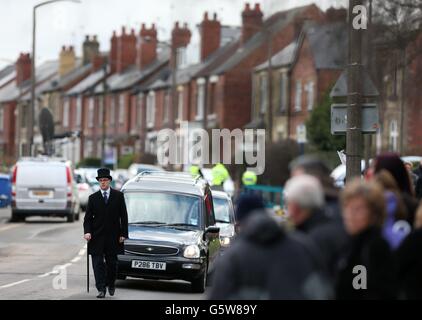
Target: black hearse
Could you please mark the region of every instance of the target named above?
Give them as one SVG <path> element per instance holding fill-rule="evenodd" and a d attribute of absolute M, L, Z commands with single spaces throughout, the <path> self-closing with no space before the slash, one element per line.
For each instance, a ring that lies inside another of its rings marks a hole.
<path fill-rule="evenodd" d="M 220 249 L 219 229 L 216 225 L 214 213 L 212 196 L 209 184 L 201 178 L 192 178 L 189 174 L 166 172 L 143 172 L 126 183 L 122 188 L 125 198 L 128 213 L 129 229 L 129 238 L 125 242 L 125 254 L 118 256 L 118 279 L 124 279 L 128 276 L 147 279 L 178 279 L 191 282 L 193 292 L 204 292 L 206 286 L 208 274 L 212 273 L 215 261 Z"/>

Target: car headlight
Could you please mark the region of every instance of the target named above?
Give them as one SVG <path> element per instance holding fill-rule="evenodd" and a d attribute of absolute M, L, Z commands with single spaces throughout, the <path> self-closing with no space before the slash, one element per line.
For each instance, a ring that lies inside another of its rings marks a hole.
<path fill-rule="evenodd" d="M 186 258 L 199 258 L 200 256 L 200 250 L 198 246 L 196 245 L 190 245 L 185 248 L 183 255 Z"/>
<path fill-rule="evenodd" d="M 220 240 L 221 245 L 225 247 L 229 246 L 231 242 L 231 238 L 229 237 L 222 237 Z"/>

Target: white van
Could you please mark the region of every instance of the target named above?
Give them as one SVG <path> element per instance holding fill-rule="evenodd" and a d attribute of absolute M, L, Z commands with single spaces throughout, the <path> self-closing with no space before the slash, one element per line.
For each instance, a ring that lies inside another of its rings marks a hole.
<path fill-rule="evenodd" d="M 26 217 L 33 216 L 51 216 L 66 217 L 68 222 L 79 220 L 80 208 L 77 186 L 74 180 L 70 165 L 64 160 L 52 158 L 41 157 L 37 158 L 23 158 L 17 162 L 13 169 L 12 180 L 12 213 L 11 222 L 23 221 Z"/>

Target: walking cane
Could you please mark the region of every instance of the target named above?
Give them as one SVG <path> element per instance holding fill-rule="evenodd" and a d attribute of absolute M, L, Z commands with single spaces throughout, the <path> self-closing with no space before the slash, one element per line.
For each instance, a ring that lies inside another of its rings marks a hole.
<path fill-rule="evenodd" d="M 87 243 L 87 291 L 89 294 L 89 240 Z"/>

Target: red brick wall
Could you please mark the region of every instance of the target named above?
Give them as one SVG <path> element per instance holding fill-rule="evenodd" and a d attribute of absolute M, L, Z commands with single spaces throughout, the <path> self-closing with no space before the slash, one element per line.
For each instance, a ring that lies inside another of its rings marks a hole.
<path fill-rule="evenodd" d="M 316 93 L 319 86 L 314 61 L 307 38 L 305 38 L 301 47 L 298 57 L 298 59 L 291 73 L 290 86 L 290 129 L 289 133 L 290 137 L 296 137 L 296 129 L 299 124 L 304 124 L 309 115 L 307 108 L 308 103 L 307 98 L 307 92 L 305 89 L 305 85 L 312 81 L 314 82 L 314 93 Z M 295 111 L 296 93 L 296 85 L 297 81 L 301 81 L 302 90 L 301 107 L 301 111 Z M 318 95 L 314 95 L 314 97 Z M 315 108 L 315 101 L 314 106 Z"/>
<path fill-rule="evenodd" d="M 10 102 L 2 104 L 4 112 L 3 114 L 4 116 L 3 130 L 0 133 L 0 139 L 4 141 L 4 152 L 6 157 L 14 157 L 15 155 L 15 116 L 14 114 L 16 106 L 16 102 Z"/>
<path fill-rule="evenodd" d="M 408 72 L 407 87 L 407 111 L 405 114 L 405 136 L 407 140 L 405 144 L 405 152 L 409 155 L 422 155 L 422 96 L 420 90 L 420 84 L 422 80 L 422 57 L 420 54 L 410 66 Z M 422 48 L 422 35 L 419 40 L 420 41 L 419 48 Z"/>

